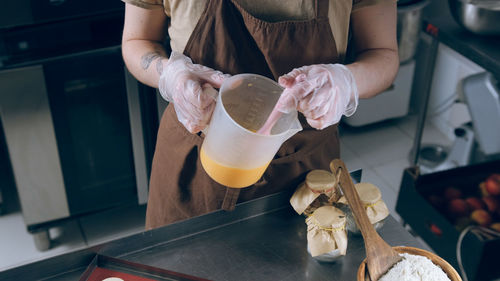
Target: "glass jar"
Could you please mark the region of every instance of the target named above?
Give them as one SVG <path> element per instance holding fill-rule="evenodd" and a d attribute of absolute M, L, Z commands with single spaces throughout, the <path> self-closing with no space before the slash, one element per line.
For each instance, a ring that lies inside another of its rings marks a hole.
<path fill-rule="evenodd" d="M 378 187 L 370 183 L 359 183 L 354 185 L 364 206 L 368 217 L 373 226 L 376 230 L 380 229 L 383 225 L 385 220 L 389 214 L 389 211 L 385 203 L 382 199 L 381 193 Z M 347 221 L 346 222 L 346 227 L 348 231 L 354 234 L 359 235 L 361 234 L 359 229 L 356 224 L 353 214 L 344 196 L 338 201 L 343 205 L 339 208 L 346 214 Z"/>
<path fill-rule="evenodd" d="M 294 209 L 299 214 L 303 214 L 307 216 L 311 215 L 316 209 L 324 205 L 331 205 L 331 203 L 336 201 L 340 198 L 341 194 L 338 186 L 336 177 L 331 172 L 324 170 L 320 170 L 313 170 L 308 173 L 305 180 L 294 193 L 290 200 L 290 203 Z"/>
<path fill-rule="evenodd" d="M 334 262 L 344 257 L 344 255 L 342 255 L 339 249 L 336 249 L 326 253 L 316 256 L 312 257 L 316 260 L 322 262 Z M 308 246 L 307 250 L 310 255 L 311 253 L 310 248 Z"/>
<path fill-rule="evenodd" d="M 347 248 L 346 215 L 339 209 L 332 206 L 322 206 L 317 209 L 306 219 L 307 229 L 307 248 L 309 253 L 316 260 L 324 262 L 333 262 L 345 256 Z"/>

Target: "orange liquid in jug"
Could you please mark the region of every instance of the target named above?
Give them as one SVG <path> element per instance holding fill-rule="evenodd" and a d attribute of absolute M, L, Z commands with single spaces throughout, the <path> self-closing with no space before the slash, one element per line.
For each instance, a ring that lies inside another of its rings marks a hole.
<path fill-rule="evenodd" d="M 201 163 L 204 169 L 209 176 L 218 183 L 228 187 L 237 188 L 241 188 L 249 186 L 257 182 L 260 178 L 266 169 L 269 164 L 269 162 L 262 166 L 252 169 L 243 169 L 232 167 L 225 166 L 218 163 L 209 157 L 202 148 L 200 152 L 200 157 Z"/>

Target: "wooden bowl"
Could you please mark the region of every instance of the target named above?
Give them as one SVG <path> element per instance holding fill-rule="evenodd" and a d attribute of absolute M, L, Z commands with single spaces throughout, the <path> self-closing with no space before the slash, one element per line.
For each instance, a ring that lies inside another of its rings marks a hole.
<path fill-rule="evenodd" d="M 448 278 L 452 281 L 462 281 L 461 277 L 456 271 L 450 264 L 440 257 L 428 251 L 421 249 L 412 247 L 400 246 L 396 246 L 398 247 L 393 247 L 396 252 L 401 253 L 408 253 L 408 254 L 424 256 L 430 259 L 433 263 L 437 265 L 447 274 Z M 366 271 L 366 258 L 361 264 L 358 270 L 357 275 L 357 281 L 372 281 Z"/>

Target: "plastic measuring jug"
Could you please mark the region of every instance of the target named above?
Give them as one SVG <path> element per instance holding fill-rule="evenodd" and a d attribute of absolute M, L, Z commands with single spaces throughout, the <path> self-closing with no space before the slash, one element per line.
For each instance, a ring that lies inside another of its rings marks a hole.
<path fill-rule="evenodd" d="M 217 182 L 228 187 L 239 188 L 250 186 L 258 181 L 282 144 L 288 139 L 302 129 L 296 110 L 289 113 L 283 113 L 272 129 L 270 134 L 266 135 L 255 133 L 263 126 L 284 89 L 274 81 L 266 77 L 254 74 L 239 74 L 225 80 L 219 92 L 216 104 L 209 126 L 204 130 L 205 136 L 200 153 L 201 164 L 209 176 Z"/>

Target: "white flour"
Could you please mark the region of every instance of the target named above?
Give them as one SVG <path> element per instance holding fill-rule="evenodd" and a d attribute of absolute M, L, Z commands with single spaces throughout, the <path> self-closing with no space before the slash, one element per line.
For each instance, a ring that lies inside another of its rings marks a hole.
<path fill-rule="evenodd" d="M 431 260 L 423 256 L 413 255 L 405 253 L 400 254 L 404 258 L 395 265 L 383 276 L 378 281 L 451 281 L 444 272 L 439 266 L 434 264 Z"/>

